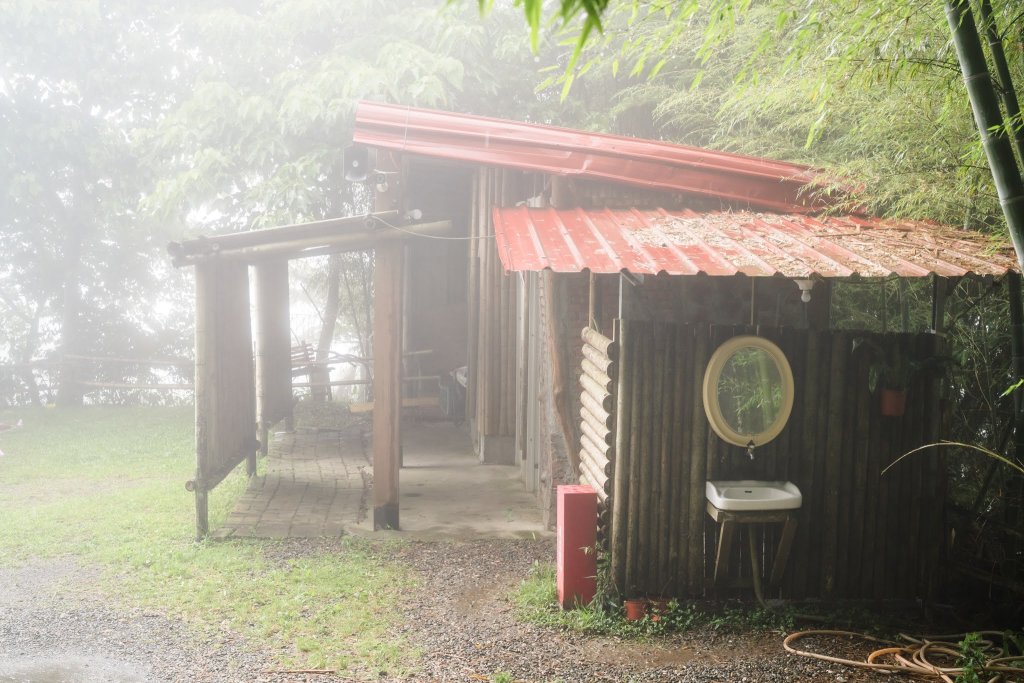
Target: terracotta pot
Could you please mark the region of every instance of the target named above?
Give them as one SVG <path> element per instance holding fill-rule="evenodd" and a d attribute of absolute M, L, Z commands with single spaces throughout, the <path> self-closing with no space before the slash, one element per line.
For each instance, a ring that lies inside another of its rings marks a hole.
<path fill-rule="evenodd" d="M 642 598 L 624 600 L 626 620 L 633 621 L 643 619 L 647 612 L 647 600 Z"/>
<path fill-rule="evenodd" d="M 647 600 L 647 611 L 653 621 L 657 621 L 668 614 L 669 608 L 670 598 L 660 597 L 649 597 Z"/>
<path fill-rule="evenodd" d="M 904 415 L 906 406 L 907 393 L 905 389 L 883 389 L 880 391 L 881 401 L 881 413 L 883 416 L 900 417 Z"/>

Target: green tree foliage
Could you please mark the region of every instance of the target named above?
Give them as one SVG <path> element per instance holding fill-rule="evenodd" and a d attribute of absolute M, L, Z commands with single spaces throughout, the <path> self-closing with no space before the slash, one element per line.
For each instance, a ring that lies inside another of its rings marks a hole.
<path fill-rule="evenodd" d="M 531 60 L 524 41 L 504 34 L 510 21 L 486 26 L 450 11 L 439 13 L 435 2 L 387 0 L 268 0 L 256 3 L 217 2 L 186 17 L 180 31 L 180 52 L 188 58 L 187 70 L 194 73 L 190 97 L 176 104 L 147 142 L 163 178 L 146 202 L 164 215 L 189 216 L 206 227 L 233 230 L 311 220 L 366 210 L 367 197 L 354 194 L 343 178 L 342 152 L 349 140 L 356 103 L 362 99 L 486 113 L 521 109 L 523 91 L 533 96 L 528 70 L 517 68 Z"/>
<path fill-rule="evenodd" d="M 340 3 L 333 0 L 266 0 L 257 3 L 217 2 L 186 14 L 178 31 L 180 68 L 190 83 L 190 95 L 175 103 L 145 141 L 151 163 L 162 178 L 146 200 L 146 208 L 195 232 L 233 231 L 362 213 L 371 209 L 367 188 L 344 181 L 343 150 L 350 143 L 356 103 L 363 99 L 528 119 L 541 110 L 533 91 L 536 66 L 520 21 L 512 11 L 497 14 L 495 23 L 480 23 L 472 11 L 440 10 L 433 0 L 357 0 Z M 304 295 L 314 293 L 323 325 L 317 352 L 324 356 L 335 334 L 360 342 L 367 356 L 370 262 L 361 254 L 293 266 Z"/>
<path fill-rule="evenodd" d="M 0 5 L 0 228 L 5 238 L 0 246 L 0 364 L 23 364 L 0 379 L 0 389 L 19 400 L 36 400 L 35 376 L 24 367 L 28 362 L 71 355 L 186 356 L 190 348 L 191 304 L 189 272 L 170 269 L 163 247 L 167 241 L 217 231 L 234 231 L 367 211 L 369 193 L 342 180 L 342 149 L 349 143 L 355 102 L 363 98 L 546 121 L 545 103 L 533 94 L 536 66 L 522 22 L 514 11 L 496 11 L 494 22 L 480 23 L 473 11 L 443 10 L 430 0 L 262 0 L 257 2 L 180 0 L 167 6 L 138 0 L 17 0 Z M 343 315 L 365 304 L 366 258 L 342 259 L 353 268 L 330 281 L 328 268 L 295 270 L 321 297 L 337 289 Z M 74 367 L 65 366 L 62 376 L 73 379 Z M 351 321 L 341 334 L 359 331 Z"/>
<path fill-rule="evenodd" d="M 167 275 L 152 263 L 157 231 L 140 220 L 135 208 L 146 178 L 131 152 L 133 129 L 156 116 L 166 96 L 159 88 L 161 53 L 153 46 L 163 42 L 160 12 L 144 12 L 140 3 L 124 2 L 95 3 L 75 0 L 67 2 L 26 1 L 0 4 L 0 126 L 3 130 L 0 161 L 0 263 L 0 306 L 6 311 L 0 321 L 0 360 L 25 363 L 46 354 L 131 354 L 168 341 L 159 337 L 165 323 L 153 314 L 157 275 Z M 25 371 L 10 388 L 38 401 L 32 373 Z M 71 403 L 80 400 L 79 390 L 69 383 L 63 398 Z M 65 377 L 75 371 L 64 365 Z"/>
<path fill-rule="evenodd" d="M 578 63 L 563 62 L 553 79 L 574 88 L 588 79 L 606 82 L 605 90 L 616 94 L 607 110 L 615 116 L 629 110 L 649 111 L 659 135 L 677 141 L 811 163 L 834 169 L 839 177 L 856 179 L 861 188 L 853 203 L 883 214 L 928 217 L 982 229 L 1005 229 L 991 176 L 979 141 L 941 4 L 916 0 L 909 2 L 817 2 L 726 0 L 622 0 L 606 3 L 556 2 L 547 21 L 538 3 L 523 0 L 522 7 L 530 23 L 558 22 L 568 45 L 582 50 Z M 1005 35 L 1014 35 L 1023 20 L 1016 2 L 994 2 L 992 19 Z M 1024 52 L 1017 41 L 1006 41 L 1009 70 L 1016 83 L 1024 77 Z M 603 34 L 587 36 L 583 25 L 600 20 Z"/>

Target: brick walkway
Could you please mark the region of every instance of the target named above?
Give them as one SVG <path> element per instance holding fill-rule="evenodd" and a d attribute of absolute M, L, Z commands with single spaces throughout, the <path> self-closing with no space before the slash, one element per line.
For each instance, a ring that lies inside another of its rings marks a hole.
<path fill-rule="evenodd" d="M 361 428 L 356 426 L 344 431 L 320 429 L 300 429 L 293 433 L 276 433 L 267 460 L 267 474 L 253 480 L 224 523 L 213 535 L 218 538 L 249 536 L 268 538 L 340 536 L 345 528 L 358 525 L 366 518 L 369 489 L 372 478 L 372 468 Z"/>
<path fill-rule="evenodd" d="M 212 533 L 215 538 L 250 537 L 270 538 L 339 536 L 345 533 L 382 535 L 397 534 L 404 538 L 532 538 L 548 534 L 536 499 L 523 488 L 517 466 L 481 465 L 473 452 L 468 433 L 447 423 L 416 423 L 410 420 L 403 432 L 404 465 L 400 473 L 401 531 L 375 532 L 367 511 L 372 509 L 372 457 L 365 426 L 355 424 L 344 430 L 301 428 L 293 433 L 281 432 L 274 435 L 264 475 L 253 480 L 223 525 Z"/>

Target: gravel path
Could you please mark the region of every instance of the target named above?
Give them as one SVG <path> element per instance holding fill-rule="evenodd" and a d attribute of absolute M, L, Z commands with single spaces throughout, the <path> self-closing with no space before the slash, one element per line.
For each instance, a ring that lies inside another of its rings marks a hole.
<path fill-rule="evenodd" d="M 260 674 L 270 664 L 239 637 L 219 633 L 216 641 L 199 638 L 182 623 L 144 610 L 111 607 L 109 600 L 88 589 L 96 575 L 71 560 L 39 561 L 13 568 L 0 569 L 0 683 L 115 683 L 196 681 L 221 682 L 273 680 Z"/>
<path fill-rule="evenodd" d="M 647 643 L 624 643 L 611 638 L 584 637 L 521 624 L 515 620 L 509 593 L 527 573 L 534 560 L 550 561 L 554 554 L 552 541 L 500 541 L 455 543 L 414 542 L 381 549 L 388 557 L 410 565 L 418 584 L 406 595 L 402 637 L 422 654 L 417 672 L 405 681 L 486 681 L 499 672 L 510 672 L 516 681 L 539 683 L 678 681 L 709 683 L 796 681 L 811 683 L 895 680 L 787 655 L 777 635 L 746 635 L 696 634 L 659 638 Z M 204 639 L 184 624 L 144 610 L 116 607 L 90 588 L 96 575 L 70 560 L 50 560 L 0 570 L 0 683 L 88 683 L 99 681 L 119 683 L 192 681 L 214 683 L 261 681 L 271 683 L 339 680 L 323 676 L 267 674 L 275 666 L 256 644 L 224 631 Z M 337 541 L 300 539 L 283 542 L 271 551 L 283 560 L 312 553 L 333 552 Z"/>
<path fill-rule="evenodd" d="M 444 682 L 487 680 L 499 671 L 511 674 L 516 681 L 580 683 L 616 682 L 756 683 L 800 681 L 804 683 L 885 681 L 892 683 L 893 678 L 785 654 L 778 634 L 735 635 L 708 633 L 666 636 L 645 643 L 625 642 L 609 637 L 588 637 L 522 624 L 514 618 L 515 609 L 509 596 L 535 561 L 550 562 L 554 555 L 552 541 L 488 541 L 438 544 L 411 543 L 398 556 L 413 566 L 422 583 L 408 599 L 407 637 L 423 649 L 420 680 Z"/>

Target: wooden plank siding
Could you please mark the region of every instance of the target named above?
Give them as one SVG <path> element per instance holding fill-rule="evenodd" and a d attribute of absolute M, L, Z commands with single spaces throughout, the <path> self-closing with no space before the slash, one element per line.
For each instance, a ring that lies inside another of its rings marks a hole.
<path fill-rule="evenodd" d="M 907 414 L 899 419 L 881 416 L 877 397 L 867 390 L 872 357 L 852 341 L 861 336 L 885 347 L 895 343 L 918 359 L 938 353 L 938 338 L 928 334 L 883 335 L 632 320 L 616 320 L 617 370 L 612 375 L 614 446 L 609 450 L 612 476 L 608 490 L 612 579 L 623 596 L 648 594 L 699 597 L 712 593 L 708 558 L 714 558 L 717 526 L 706 514 L 704 486 L 706 479 L 790 479 L 802 490 L 803 500 L 786 575 L 772 595 L 790 598 L 908 598 L 925 594 L 934 580 L 941 543 L 941 517 L 931 512 L 942 508 L 945 484 L 936 452 L 921 453 L 904 461 L 883 476 L 880 471 L 908 450 L 938 440 L 938 381 L 920 376 L 910 388 Z M 785 353 L 793 369 L 796 393 L 792 416 L 778 439 L 757 448 L 751 461 L 745 450 L 722 442 L 711 429 L 703 410 L 701 386 L 708 359 L 717 346 L 734 335 L 756 333 L 776 343 Z M 738 542 L 723 573 L 732 581 L 750 577 L 750 548 Z M 755 551 L 767 571 L 781 531 L 771 527 Z M 587 404 L 594 404 L 593 385 L 587 385 Z M 593 357 L 595 349 L 587 343 L 583 357 Z M 584 413 L 584 422 L 597 422 Z"/>
<path fill-rule="evenodd" d="M 518 200 L 512 172 L 499 169 L 482 169 L 475 178 L 470 226 L 471 252 L 469 299 L 469 349 L 468 370 L 470 378 L 467 394 L 467 414 L 476 422 L 476 431 L 479 435 L 514 437 L 516 414 L 516 280 L 505 272 L 493 244 L 493 225 L 490 209 L 504 202 Z"/>

